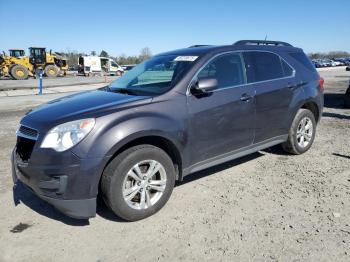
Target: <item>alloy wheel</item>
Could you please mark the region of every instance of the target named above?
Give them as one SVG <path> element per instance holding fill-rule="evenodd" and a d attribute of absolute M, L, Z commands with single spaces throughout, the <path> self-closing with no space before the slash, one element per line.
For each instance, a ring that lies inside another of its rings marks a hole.
<path fill-rule="evenodd" d="M 131 168 L 128 172 L 124 180 L 123 187 L 123 196 L 125 201 L 130 208 L 141 210 L 146 209 L 152 206 L 157 203 L 162 196 L 164 191 L 166 187 L 167 176 L 164 167 L 158 161 L 152 160 L 145 160 L 138 163 Z"/>
<path fill-rule="evenodd" d="M 303 148 L 307 147 L 312 139 L 313 135 L 313 124 L 310 118 L 309 117 L 305 117 L 303 118 L 302 118 L 298 126 L 297 131 L 297 142 L 300 147 Z"/>

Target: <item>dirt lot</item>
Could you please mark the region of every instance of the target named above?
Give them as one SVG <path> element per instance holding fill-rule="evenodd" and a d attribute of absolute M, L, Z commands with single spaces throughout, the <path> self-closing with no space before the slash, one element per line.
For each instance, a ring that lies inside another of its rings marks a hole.
<path fill-rule="evenodd" d="M 278 146 L 186 177 L 185 181 L 177 185 L 169 202 L 159 213 L 145 220 L 132 223 L 125 223 L 117 218 L 102 205 L 100 205 L 97 217 L 87 222 L 70 219 L 60 214 L 51 207 L 21 187 L 16 189 L 16 197 L 21 199 L 21 203 L 15 207 L 12 189 L 9 158 L 11 150 L 15 142 L 15 132 L 18 122 L 25 111 L 17 111 L 10 108 L 0 113 L 1 128 L 0 135 L 0 261 L 198 261 L 202 260 L 219 261 L 350 261 L 350 109 L 343 109 L 341 93 L 345 93 L 350 74 L 342 68 L 320 70 L 326 81 L 325 107 L 322 121 L 318 127 L 316 140 L 311 150 L 302 156 L 291 156 L 284 153 Z M 15 101 L 11 108 L 17 108 Z"/>

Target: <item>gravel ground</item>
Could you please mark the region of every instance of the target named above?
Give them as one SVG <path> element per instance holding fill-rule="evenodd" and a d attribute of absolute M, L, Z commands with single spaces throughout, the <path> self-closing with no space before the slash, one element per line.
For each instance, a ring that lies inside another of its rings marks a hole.
<path fill-rule="evenodd" d="M 1 126 L 0 133 L 0 261 L 198 261 L 202 260 L 219 261 L 350 261 L 350 109 L 343 109 L 342 95 L 345 91 L 350 74 L 342 68 L 319 70 L 326 81 L 325 106 L 322 121 L 318 127 L 316 140 L 311 150 L 301 156 L 291 156 L 286 154 L 277 146 L 186 177 L 185 181 L 177 185 L 168 203 L 159 213 L 145 220 L 129 223 L 122 222 L 100 203 L 97 217 L 85 222 L 67 218 L 20 186 L 15 194 L 21 198 L 21 204 L 14 206 L 9 160 L 10 152 L 15 142 L 14 133 L 21 117 L 25 111 L 0 111 Z"/>

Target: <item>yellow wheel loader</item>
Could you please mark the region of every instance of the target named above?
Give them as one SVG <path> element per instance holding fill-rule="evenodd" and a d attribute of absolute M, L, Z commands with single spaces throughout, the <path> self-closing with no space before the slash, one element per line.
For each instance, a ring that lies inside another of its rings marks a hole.
<path fill-rule="evenodd" d="M 32 71 L 34 66 L 29 63 L 29 58 L 25 56 L 18 56 L 17 51 L 16 53 L 14 49 L 10 51 L 10 56 L 7 56 L 4 51 L 3 53 L 4 54 L 0 56 L 0 76 L 4 76 L 11 77 L 14 79 L 21 80 L 27 79 L 29 76 L 33 76 Z M 24 49 L 23 51 L 22 55 L 23 53 L 24 55 Z"/>
<path fill-rule="evenodd" d="M 31 47 L 29 48 L 30 54 L 30 62 L 34 67 L 34 71 L 36 72 L 38 70 L 43 70 L 46 76 L 49 77 L 55 77 L 61 74 L 65 75 L 68 68 L 67 60 L 57 53 L 51 53 L 53 52 L 46 53 L 46 49 L 45 48 L 35 47 Z"/>
<path fill-rule="evenodd" d="M 18 49 L 13 49 L 9 50 L 11 56 L 6 56 L 4 52 L 0 59 L 0 76 L 9 76 L 17 80 L 22 80 L 26 79 L 30 76 L 34 76 L 38 74 L 42 70 L 47 77 L 55 77 L 62 73 L 64 75 L 68 68 L 67 60 L 60 55 L 51 52 L 47 54 L 45 48 L 33 47 L 29 48 L 30 52 L 29 57 L 24 55 L 24 50 Z"/>

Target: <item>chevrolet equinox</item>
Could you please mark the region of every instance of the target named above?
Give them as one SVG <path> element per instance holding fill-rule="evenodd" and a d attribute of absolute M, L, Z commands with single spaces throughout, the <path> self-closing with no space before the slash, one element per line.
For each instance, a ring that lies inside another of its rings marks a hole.
<path fill-rule="evenodd" d="M 95 216 L 97 194 L 101 194 L 108 207 L 118 216 L 131 222 L 148 217 L 162 208 L 169 199 L 176 181 L 191 173 L 279 144 L 290 154 L 302 154 L 310 148 L 315 138 L 316 126 L 321 117 L 323 105 L 323 80 L 302 50 L 284 42 L 275 41 L 241 40 L 232 45 L 220 46 L 198 45 L 157 55 L 140 64 L 110 84 L 98 90 L 83 92 L 54 100 L 27 113 L 23 118 L 17 131 L 17 142 L 12 154 L 12 174 L 15 184 L 20 181 L 40 197 L 68 216 L 85 219 Z"/>

